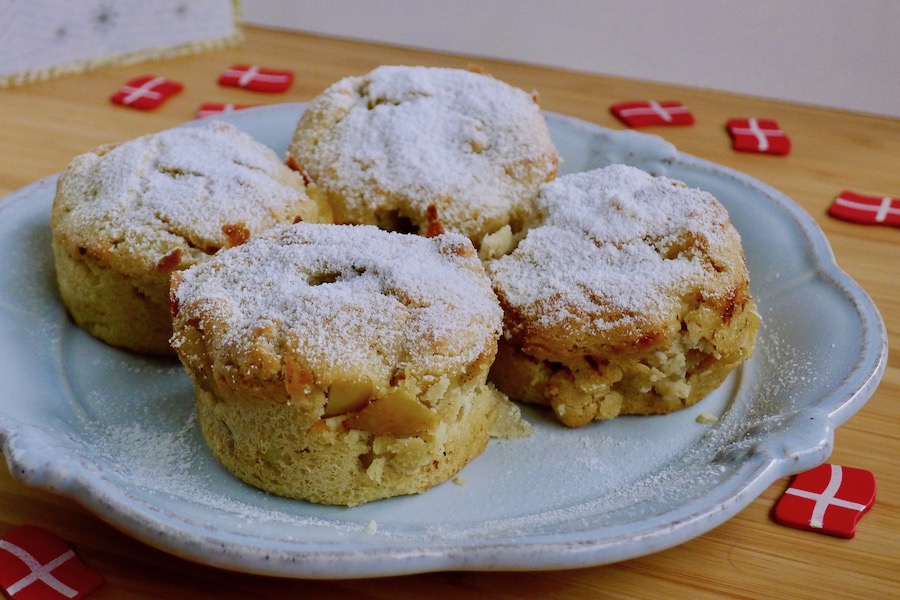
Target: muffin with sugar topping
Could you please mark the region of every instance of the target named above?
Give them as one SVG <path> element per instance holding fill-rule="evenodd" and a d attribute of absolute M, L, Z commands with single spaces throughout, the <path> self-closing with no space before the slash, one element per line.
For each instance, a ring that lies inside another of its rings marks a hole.
<path fill-rule="evenodd" d="M 372 224 L 388 230 L 413 232 L 428 236 L 444 231 L 461 232 L 479 249 L 486 235 L 517 235 L 533 212 L 533 199 L 539 186 L 557 175 L 558 155 L 534 96 L 492 77 L 467 70 L 428 67 L 382 66 L 363 76 L 347 77 L 337 82 L 313 99 L 299 120 L 288 150 L 288 162 L 304 173 L 331 206 L 337 223 Z"/>
<path fill-rule="evenodd" d="M 725 210 L 713 196 L 664 177 L 655 177 L 632 167 L 619 165 L 561 177 L 543 187 L 537 199 L 538 218 L 511 254 L 485 264 L 505 313 L 504 332 L 490 379 L 513 399 L 550 406 L 560 421 L 571 428 L 620 415 L 666 413 L 692 405 L 721 384 L 732 369 L 751 356 L 759 320 L 752 297 L 740 239 Z"/>
<path fill-rule="evenodd" d="M 446 480 L 482 452 L 491 436 L 517 437 L 530 431 L 515 406 L 485 380 L 495 355 L 503 313 L 470 241 L 455 233 L 429 238 L 388 232 L 369 226 L 299 224 L 277 227 L 172 278 L 173 345 L 194 381 L 199 422 L 210 450 L 225 467 L 243 481 L 275 494 L 327 504 L 353 505 L 397 495 L 417 493 Z"/>
<path fill-rule="evenodd" d="M 287 167 L 273 151 L 234 126 L 210 120 L 193 127 L 182 127 L 140 137 L 117 145 L 103 146 L 76 157 L 59 178 L 51 216 L 52 239 L 60 296 L 76 323 L 94 336 L 114 346 L 149 354 L 172 354 L 169 339 L 172 332 L 168 296 L 170 274 L 203 261 L 222 248 L 232 247 L 275 225 L 299 220 L 320 221 L 320 208 L 307 196 L 303 178 Z"/>

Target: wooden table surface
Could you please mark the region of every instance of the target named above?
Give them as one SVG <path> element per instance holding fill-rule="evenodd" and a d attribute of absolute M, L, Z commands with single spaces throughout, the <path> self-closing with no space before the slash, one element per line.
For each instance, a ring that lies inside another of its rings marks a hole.
<path fill-rule="evenodd" d="M 838 264 L 874 298 L 889 331 L 890 353 L 885 376 L 867 404 L 836 432 L 831 462 L 873 471 L 878 485 L 878 501 L 860 523 L 855 539 L 845 540 L 779 526 L 770 519 L 770 510 L 787 485 L 787 479 L 776 482 L 737 516 L 708 533 L 669 550 L 607 566 L 547 572 L 450 572 L 367 580 L 311 581 L 273 578 L 229 572 L 179 559 L 129 538 L 69 500 L 22 486 L 0 467 L 0 536 L 24 522 L 44 526 L 69 541 L 83 561 L 103 573 L 107 583 L 90 598 L 371 598 L 422 597 L 441 598 L 627 598 L 900 597 L 900 283 L 900 229 L 856 225 L 829 218 L 825 210 L 843 188 L 876 195 L 900 196 L 900 120 L 729 94 L 504 62 L 250 28 L 242 45 L 186 57 L 115 67 L 0 91 L 0 197 L 63 169 L 74 156 L 102 143 L 125 140 L 190 120 L 201 102 L 270 103 L 308 100 L 341 77 L 364 73 L 383 63 L 462 67 L 474 62 L 495 76 L 523 89 L 539 91 L 541 107 L 616 129 L 624 128 L 607 110 L 613 102 L 634 99 L 679 99 L 690 107 L 698 120 L 692 127 L 650 128 L 682 150 L 746 173 L 784 192 L 813 216 L 832 245 Z M 724 124 L 729 117 L 774 117 L 794 142 L 790 156 L 780 157 L 733 152 Z M 113 106 L 107 98 L 124 80 L 149 72 L 183 82 L 186 89 L 153 113 Z M 295 83 L 287 93 L 268 96 L 216 85 L 220 71 L 237 62 L 295 70 Z"/>

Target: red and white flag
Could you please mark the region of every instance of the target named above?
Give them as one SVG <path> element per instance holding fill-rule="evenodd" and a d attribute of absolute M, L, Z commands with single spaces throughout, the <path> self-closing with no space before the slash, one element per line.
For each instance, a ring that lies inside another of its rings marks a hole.
<path fill-rule="evenodd" d="M 775 507 L 774 519 L 783 525 L 845 538 L 854 538 L 857 522 L 874 504 L 876 492 L 874 476 L 868 471 L 826 463 L 796 476 Z"/>
<path fill-rule="evenodd" d="M 886 225 L 900 227 L 900 198 L 863 195 L 845 190 L 835 199 L 828 211 L 829 215 L 839 219 L 862 224 Z"/>
<path fill-rule="evenodd" d="M 172 95 L 182 90 L 183 84 L 153 75 L 146 75 L 129 80 L 110 98 L 113 103 L 138 109 L 145 110 L 155 109 Z"/>
<path fill-rule="evenodd" d="M 732 138 L 733 149 L 740 151 L 784 155 L 789 153 L 791 146 L 790 140 L 784 131 L 780 129 L 776 121 L 769 119 L 743 118 L 736 118 L 727 120 L 727 129 Z"/>
<path fill-rule="evenodd" d="M 33 525 L 22 525 L 7 533 L 0 541 L 0 586 L 12 600 L 76 600 L 81 599 L 104 583 L 102 576 L 82 563 L 67 544 L 52 532 Z"/>
<path fill-rule="evenodd" d="M 240 104 L 213 102 L 201 104 L 195 116 L 199 119 L 211 116 L 231 113 L 242 109 L 260 106 L 256 104 Z"/>
<path fill-rule="evenodd" d="M 694 118 L 688 107 L 678 101 L 651 101 L 633 101 L 617 103 L 610 107 L 611 112 L 624 123 L 630 127 L 636 128 L 659 125 L 690 125 L 694 123 Z"/>
<path fill-rule="evenodd" d="M 287 90 L 293 82 L 293 71 L 271 69 L 250 65 L 235 65 L 222 73 L 218 80 L 219 85 L 237 87 L 254 91 L 275 93 Z"/>

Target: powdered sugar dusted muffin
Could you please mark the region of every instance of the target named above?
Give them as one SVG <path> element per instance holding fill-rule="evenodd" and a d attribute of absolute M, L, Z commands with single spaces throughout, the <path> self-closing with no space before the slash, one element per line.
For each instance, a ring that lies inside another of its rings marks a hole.
<path fill-rule="evenodd" d="M 452 476 L 484 449 L 490 436 L 515 437 L 530 431 L 514 406 L 486 380 L 501 329 L 502 313 L 471 243 L 457 233 L 430 238 L 387 232 L 370 226 L 300 224 L 275 228 L 173 277 L 174 346 L 195 383 L 199 422 L 210 449 L 222 464 L 243 481 L 275 494 L 329 504 L 352 505 L 396 495 L 418 493 Z"/>
<path fill-rule="evenodd" d="M 720 385 L 730 371 L 751 355 L 759 320 L 750 291 L 740 238 L 720 203 L 709 194 L 664 177 L 654 177 L 635 168 L 620 165 L 564 176 L 542 187 L 538 200 L 539 219 L 512 253 L 485 265 L 505 312 L 505 330 L 491 374 L 492 380 L 513 399 L 549 405 L 562 423 L 573 427 L 623 414 L 667 413 L 693 404 Z"/>
<path fill-rule="evenodd" d="M 280 223 L 320 219 L 318 206 L 306 195 L 302 178 L 286 166 L 274 152 L 230 124 L 210 120 L 195 127 L 176 128 L 115 145 L 103 146 L 75 158 L 59 179 L 51 220 L 54 254 L 61 297 L 77 324 L 107 343 L 143 353 L 172 354 L 169 339 L 172 333 L 168 299 L 170 274 L 207 259 L 221 248 L 238 245 L 251 236 Z"/>
<path fill-rule="evenodd" d="M 299 121 L 288 150 L 289 162 L 306 174 L 334 210 L 336 223 L 373 224 L 383 228 L 431 235 L 444 231 L 462 232 L 479 248 L 484 237 L 507 227 L 516 234 L 533 211 L 533 199 L 539 185 L 555 177 L 559 158 L 534 96 L 487 75 L 461 69 L 395 66 L 382 66 L 363 76 L 343 78 L 313 99 Z"/>

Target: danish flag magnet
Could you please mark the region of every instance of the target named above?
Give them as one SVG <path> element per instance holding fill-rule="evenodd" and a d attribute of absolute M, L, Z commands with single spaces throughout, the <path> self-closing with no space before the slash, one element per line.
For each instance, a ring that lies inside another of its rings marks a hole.
<path fill-rule="evenodd" d="M 153 75 L 146 75 L 129 80 L 110 98 L 113 103 L 138 109 L 145 110 L 155 109 L 171 96 L 183 89 L 183 84 Z"/>
<path fill-rule="evenodd" d="M 727 120 L 727 129 L 732 138 L 732 145 L 735 150 L 749 152 L 764 153 L 776 155 L 785 155 L 789 153 L 791 146 L 790 140 L 784 131 L 780 129 L 776 121 L 769 119 L 746 118 L 742 119 L 736 118 Z"/>
<path fill-rule="evenodd" d="M 690 125 L 694 123 L 694 118 L 688 107 L 678 101 L 633 101 L 617 103 L 610 107 L 611 113 L 628 126 L 634 128 L 659 125 Z"/>
<path fill-rule="evenodd" d="M 0 541 L 0 586 L 12 600 L 77 600 L 86 596 L 104 583 L 102 576 L 82 563 L 64 541 L 51 532 L 33 525 L 22 525 L 7 533 Z"/>
<path fill-rule="evenodd" d="M 844 467 L 827 463 L 796 476 L 775 507 L 774 520 L 783 525 L 849 539 L 854 537 L 857 522 L 874 504 L 876 492 L 874 477 L 871 472 L 860 469 Z"/>
<path fill-rule="evenodd" d="M 829 215 L 836 218 L 861 224 L 886 225 L 900 227 L 900 198 L 862 195 L 846 190 L 835 199 L 828 211 Z"/>
<path fill-rule="evenodd" d="M 210 103 L 204 103 L 200 105 L 195 116 L 198 119 L 216 115 L 231 113 L 242 109 L 260 106 L 256 104 L 244 104 L 222 103 L 212 102 Z"/>
<path fill-rule="evenodd" d="M 279 70 L 250 65 L 235 65 L 222 73 L 218 80 L 219 85 L 236 87 L 256 91 L 274 93 L 287 91 L 293 81 L 293 72 L 288 70 Z"/>

